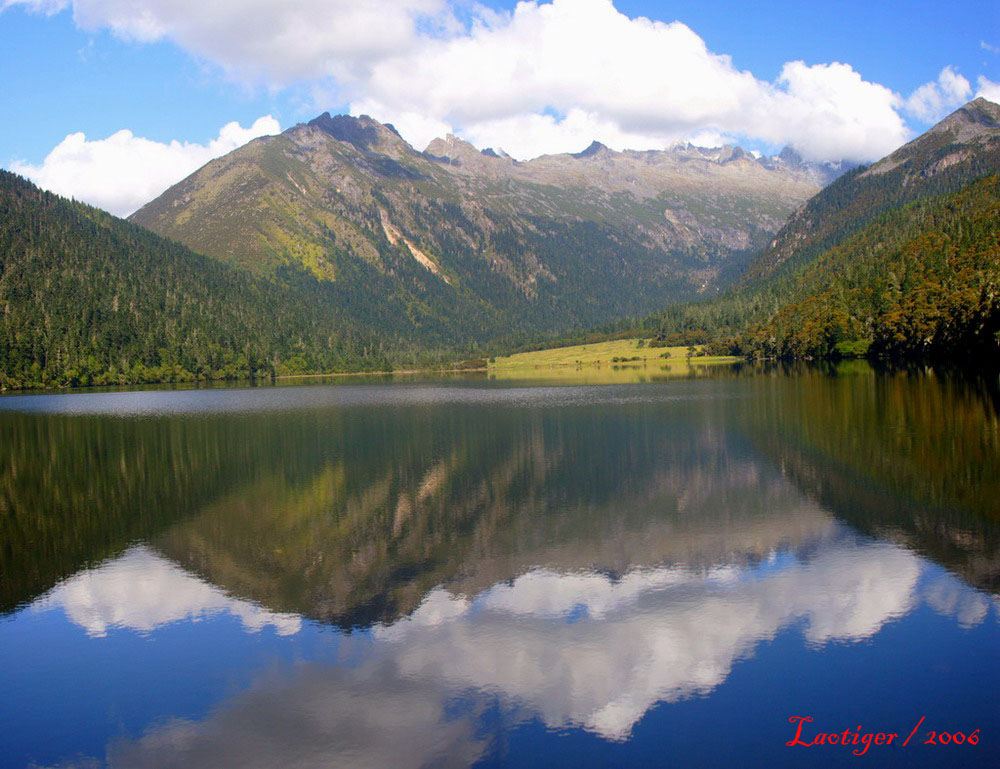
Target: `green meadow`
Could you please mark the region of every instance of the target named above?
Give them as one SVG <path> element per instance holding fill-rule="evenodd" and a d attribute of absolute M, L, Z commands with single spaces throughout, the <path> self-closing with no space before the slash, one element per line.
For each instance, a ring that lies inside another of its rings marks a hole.
<path fill-rule="evenodd" d="M 672 363 L 687 362 L 689 347 L 648 347 L 648 341 L 632 338 L 534 351 L 496 358 L 489 365 L 489 369 L 499 371 L 514 368 L 531 368 L 630 363 Z M 691 358 L 692 362 L 702 363 L 734 361 L 738 358 L 697 356 L 701 347 L 695 347 L 695 356 Z"/>
<path fill-rule="evenodd" d="M 489 376 L 494 379 L 557 379 L 589 384 L 642 381 L 691 376 L 711 365 L 733 363 L 740 358 L 700 356 L 700 347 L 694 348 L 693 352 L 686 347 L 648 347 L 648 341 L 633 338 L 540 350 L 492 359 L 488 366 Z"/>

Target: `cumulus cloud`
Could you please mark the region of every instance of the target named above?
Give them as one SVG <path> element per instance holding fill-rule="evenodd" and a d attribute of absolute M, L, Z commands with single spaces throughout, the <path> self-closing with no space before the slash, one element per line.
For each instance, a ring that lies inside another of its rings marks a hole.
<path fill-rule="evenodd" d="M 1000 83 L 994 82 L 981 75 L 978 79 L 978 90 L 976 96 L 987 99 L 996 103 L 1000 103 Z"/>
<path fill-rule="evenodd" d="M 536 717 L 551 728 L 583 727 L 608 740 L 624 740 L 651 706 L 710 691 L 725 681 L 736 661 L 752 655 L 756 646 L 790 625 L 799 623 L 809 643 L 866 641 L 914 606 L 922 565 L 918 557 L 894 545 L 832 537 L 818 543 L 808 556 L 748 569 L 729 564 L 705 572 L 676 567 L 648 567 L 630 571 L 617 580 L 599 573 L 561 573 L 540 569 L 496 585 L 471 600 L 437 587 L 409 618 L 376 627 L 371 635 L 347 634 L 337 642 L 343 664 L 308 663 L 284 674 L 270 675 L 218 707 L 204 721 L 180 720 L 157 724 L 139 739 L 122 739 L 108 747 L 114 763 L 140 767 L 277 765 L 292 747 L 303 765 L 346 766 L 471 766 L 489 747 L 489 733 L 477 716 L 498 696 L 507 721 Z M 938 600 L 949 612 L 969 601 L 957 582 Z M 471 705 L 465 713 L 453 707 L 456 694 Z M 978 617 L 980 609 L 963 610 Z"/>
<path fill-rule="evenodd" d="M 697 34 L 681 22 L 665 23 L 618 13 L 611 0 L 554 0 L 550 3 L 520 2 L 511 15 L 473 24 L 465 34 L 423 39 L 412 51 L 377 62 L 364 80 L 342 82 L 344 93 L 355 96 L 350 109 L 396 123 L 400 114 L 431 114 L 477 144 L 501 145 L 517 158 L 583 147 L 595 138 L 614 148 L 662 147 L 707 131 L 719 136 L 746 136 L 778 144 L 792 144 L 807 158 L 869 160 L 885 155 L 909 137 L 897 108 L 901 99 L 888 88 L 867 81 L 847 64 L 812 65 L 789 62 L 776 83 L 765 82 L 735 68 L 729 57 L 711 52 Z M 429 136 L 408 136 L 419 145 Z"/>
<path fill-rule="evenodd" d="M 921 568 L 917 558 L 898 546 L 830 539 L 818 545 L 811 558 L 756 572 L 731 564 L 700 572 L 678 567 L 638 568 L 615 580 L 598 573 L 566 574 L 542 569 L 531 571 L 506 584 L 498 584 L 472 600 L 436 588 L 410 617 L 376 629 L 375 639 L 392 644 L 396 668 L 405 680 L 436 680 L 455 690 L 499 691 L 534 712 L 551 728 L 581 726 L 610 740 L 625 739 L 650 706 L 708 692 L 725 682 L 734 663 L 789 624 L 804 619 L 803 633 L 808 642 L 859 641 L 872 637 L 887 623 L 911 610 Z M 566 616 L 579 616 L 578 622 L 566 623 Z"/>
<path fill-rule="evenodd" d="M 236 121 L 223 126 L 216 138 L 204 144 L 173 141 L 163 143 L 136 136 L 130 130 L 121 130 L 104 139 L 89 140 L 81 131 L 68 135 L 38 165 L 14 161 L 10 169 L 27 177 L 45 189 L 92 204 L 122 217 L 129 214 L 209 161 L 233 150 L 254 138 L 280 132 L 280 125 L 269 115 L 258 119 L 248 128 L 243 128 Z"/>
<path fill-rule="evenodd" d="M 446 0 L 380 0 L 376 3 L 345 0 L 213 0 L 207 3 L 200 0 L 3 0 L 3 6 L 22 5 L 48 14 L 69 8 L 77 25 L 86 30 L 108 29 L 121 38 L 144 43 L 169 39 L 196 56 L 211 61 L 236 76 L 282 82 L 331 75 L 340 76 L 359 75 L 367 63 L 411 47 L 418 38 L 418 23 L 430 23 L 432 29 L 446 29 L 452 24 Z"/>
<path fill-rule="evenodd" d="M 897 111 L 900 101 L 897 95 L 884 86 L 866 81 L 850 65 L 841 63 L 806 65 L 802 60 L 785 64 L 778 79 L 779 88 L 767 90 L 766 97 L 749 106 L 747 111 L 752 117 L 740 132 L 767 139 L 773 143 L 791 144 L 808 160 L 829 160 L 842 159 L 866 161 L 882 157 L 909 139 L 909 132 Z"/>
<path fill-rule="evenodd" d="M 387 0 L 379 4 L 322 0 L 219 0 L 208 5 L 194 0 L 6 0 L 47 12 L 70 7 L 78 25 L 86 29 L 104 28 L 123 38 L 140 41 L 170 40 L 201 59 L 215 64 L 234 77 L 279 87 L 304 80 L 324 84 L 320 90 L 348 102 L 354 114 L 367 113 L 394 125 L 417 147 L 450 131 L 481 145 L 501 146 L 519 159 L 556 151 L 580 150 L 595 138 L 616 149 L 662 147 L 687 139 L 719 142 L 738 137 L 794 146 L 806 159 L 870 161 L 882 156 L 910 137 L 899 111 L 902 100 L 888 88 L 867 81 L 848 64 L 788 63 L 776 83 L 764 81 L 736 68 L 729 56 L 713 53 L 693 30 L 680 22 L 666 23 L 620 13 L 611 0 L 526 0 L 504 14 L 456 0 Z"/>
<path fill-rule="evenodd" d="M 228 613 L 238 618 L 248 631 L 255 632 L 270 624 L 281 635 L 291 635 L 300 631 L 301 619 L 298 615 L 272 612 L 248 602 L 233 598 L 221 590 L 200 580 L 148 548 L 139 546 L 131 549 L 120 557 L 97 568 L 82 571 L 58 586 L 32 607 L 35 612 L 61 608 L 72 622 L 83 628 L 90 636 L 103 637 L 112 628 L 123 628 L 143 632 L 150 632 L 166 624 L 186 620 L 194 620 L 221 613 Z"/>
<path fill-rule="evenodd" d="M 934 123 L 968 100 L 973 92 L 969 81 L 949 66 L 945 66 L 936 80 L 924 84 L 917 88 L 904 103 L 906 111 L 923 122 Z"/>

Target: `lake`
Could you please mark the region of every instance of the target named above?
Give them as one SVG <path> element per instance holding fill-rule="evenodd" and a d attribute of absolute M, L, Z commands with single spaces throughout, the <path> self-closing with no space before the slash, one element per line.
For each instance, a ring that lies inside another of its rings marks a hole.
<path fill-rule="evenodd" d="M 644 371 L 602 385 L 461 378 L 437 381 L 340 381 L 272 387 L 7 395 L 0 398 L 0 760 L 4 767 L 551 767 L 1000 766 L 1000 393 L 996 380 L 923 370 L 888 372 L 853 363 L 836 368 L 720 366 L 660 380 Z"/>

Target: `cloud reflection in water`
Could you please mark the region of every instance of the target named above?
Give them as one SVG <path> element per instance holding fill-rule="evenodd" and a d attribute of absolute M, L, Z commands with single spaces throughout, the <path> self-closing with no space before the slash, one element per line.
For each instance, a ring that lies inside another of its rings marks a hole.
<path fill-rule="evenodd" d="M 271 625 L 279 635 L 293 635 L 301 629 L 302 619 L 296 614 L 273 612 L 246 601 L 233 598 L 221 590 L 199 579 L 146 546 L 129 548 L 123 555 L 96 568 L 82 571 L 58 585 L 34 605 L 35 612 L 61 607 L 69 619 L 95 637 L 105 636 L 110 628 L 124 628 L 149 633 L 167 624 L 185 620 L 196 620 L 222 613 L 228 613 L 238 618 L 246 630 L 256 632 Z"/>
<path fill-rule="evenodd" d="M 109 747 L 111 765 L 133 767 L 202 766 L 469 766 L 490 746 L 479 719 L 484 710 L 498 703 L 513 720 L 537 717 L 549 728 L 582 727 L 610 741 L 624 741 L 651 706 L 709 692 L 725 682 L 735 662 L 753 654 L 756 646 L 789 625 L 800 624 L 805 641 L 814 644 L 864 641 L 922 601 L 966 627 L 984 620 L 990 601 L 946 574 L 920 587 L 922 559 L 900 546 L 860 538 L 838 527 L 807 547 L 780 551 L 752 566 L 725 565 L 701 570 L 670 566 L 636 568 L 616 578 L 603 573 L 535 569 L 467 598 L 436 587 L 407 618 L 375 626 L 370 633 L 340 634 L 342 664 L 307 662 L 261 677 L 252 688 L 222 703 L 203 721 L 176 719 L 153 726 L 138 740 L 118 740 Z M 68 581 L 44 600 L 46 607 L 62 606 L 70 619 L 95 636 L 114 626 L 152 632 L 166 622 L 230 611 L 251 631 L 270 623 L 281 633 L 295 632 L 297 617 L 275 614 L 230 597 L 189 575 L 153 551 L 137 547 L 117 561 Z"/>
<path fill-rule="evenodd" d="M 454 689 L 473 688 L 499 692 L 529 707 L 551 728 L 581 726 L 611 740 L 626 739 L 636 723 L 653 704 L 708 692 L 724 682 L 736 660 L 752 653 L 754 646 L 794 621 L 805 620 L 803 633 L 809 642 L 856 641 L 872 637 L 886 622 L 910 610 L 921 568 L 917 557 L 894 545 L 841 538 L 826 543 L 808 560 L 793 559 L 783 569 L 688 571 L 676 568 L 639 569 L 616 580 L 601 574 L 559 574 L 536 570 L 469 600 L 435 589 L 409 618 L 379 629 L 375 636 L 391 644 L 400 675 L 408 679 L 437 680 Z"/>

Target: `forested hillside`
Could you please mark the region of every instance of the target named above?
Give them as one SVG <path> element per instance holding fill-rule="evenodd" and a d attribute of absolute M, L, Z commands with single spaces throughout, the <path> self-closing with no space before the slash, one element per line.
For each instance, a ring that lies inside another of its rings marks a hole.
<path fill-rule="evenodd" d="M 960 109 L 923 135 L 869 168 L 849 172 L 814 197 L 784 227 L 769 248 L 754 260 L 738 287 L 715 300 L 667 308 L 657 336 L 668 344 L 710 343 L 710 350 L 768 357 L 831 357 L 869 354 L 887 357 L 996 356 L 998 349 L 997 289 L 999 258 L 997 251 L 997 175 L 1000 170 L 1000 106 L 979 98 Z"/>
<path fill-rule="evenodd" d="M 836 247 L 830 248 L 796 271 L 710 302 L 667 309 L 657 336 L 669 344 L 705 344 L 713 352 L 784 358 L 857 356 L 869 354 L 884 357 L 974 357 L 981 362 L 1000 359 L 1000 304 L 1000 176 L 994 174 L 969 184 L 957 193 L 922 200 L 886 213 Z"/>
<path fill-rule="evenodd" d="M 771 278 L 790 273 L 864 228 L 881 215 L 919 199 L 956 192 L 971 181 L 1000 170 L 1000 105 L 979 97 L 957 110 L 920 136 L 871 166 L 858 168 L 846 173 L 812 198 L 782 228 L 772 243 L 750 263 L 738 287 L 749 288 Z"/>
<path fill-rule="evenodd" d="M 418 154 L 388 127 L 366 119 L 326 119 L 216 160 L 139 213 L 206 237 L 220 252 L 209 257 L 91 207 L 44 192 L 19 177 L 0 170 L 0 388 L 183 381 L 386 369 L 434 360 L 500 353 L 559 331 L 567 338 L 605 319 L 609 333 L 656 326 L 626 318 L 665 292 L 691 293 L 700 263 L 718 271 L 725 240 L 735 232 L 759 234 L 795 190 L 755 160 L 689 148 L 664 154 L 612 153 L 602 146 L 577 156 L 543 157 L 529 170 L 450 138 Z M 736 289 L 714 300 L 670 307 L 658 320 L 661 344 L 708 344 L 708 352 L 784 358 L 858 356 L 1000 358 L 998 223 L 1000 219 L 1000 106 L 978 98 L 882 161 L 842 176 L 798 211 L 757 259 Z M 656 179 L 679 181 L 694 168 L 741 191 L 710 209 L 697 202 L 696 187 L 686 187 L 688 219 L 656 189 Z M 646 197 L 621 194 L 614 186 L 642 178 Z M 647 178 L 632 175 L 641 162 L 657 168 Z M 801 191 L 805 170 L 789 172 Z M 606 189 L 586 186 L 602 173 Z"/>
<path fill-rule="evenodd" d="M 1000 176 L 993 175 L 971 184 L 958 193 L 915 203 L 885 215 L 842 244 L 821 254 L 801 272 L 791 286 L 792 299 L 765 322 L 748 330 L 740 342 L 743 352 L 758 357 L 826 357 L 870 353 L 884 357 L 965 357 L 972 361 L 1000 360 Z"/>
<path fill-rule="evenodd" d="M 43 191 L 16 175 L 0 170 L 0 388 L 126 383 L 250 377 L 305 371 L 386 369 L 388 346 L 371 332 L 361 332 L 336 307 L 320 307 L 308 284 L 292 288 L 246 274 L 96 209 Z"/>

